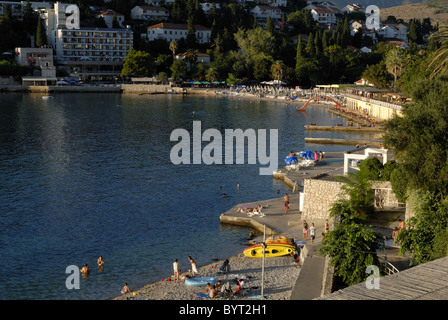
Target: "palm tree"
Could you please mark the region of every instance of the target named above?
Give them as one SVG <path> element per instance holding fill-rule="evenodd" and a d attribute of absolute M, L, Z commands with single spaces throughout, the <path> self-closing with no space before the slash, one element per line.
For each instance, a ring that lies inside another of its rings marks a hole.
<path fill-rule="evenodd" d="M 394 77 L 394 87 L 398 76 L 400 76 L 401 75 L 405 66 L 405 62 L 404 64 L 405 59 L 404 55 L 401 50 L 402 49 L 396 48 L 394 48 L 388 52 L 385 62 L 386 62 L 386 67 L 389 73 L 393 75 Z"/>
<path fill-rule="evenodd" d="M 280 82 L 283 73 L 284 65 L 283 61 L 279 60 L 278 60 L 274 62 L 271 68 L 272 72 L 272 76 L 279 82 Z"/>
<path fill-rule="evenodd" d="M 187 63 L 188 69 L 190 70 L 192 66 L 196 63 L 197 59 L 197 52 L 193 49 L 188 49 L 185 54 L 185 60 Z"/>
<path fill-rule="evenodd" d="M 435 34 L 431 36 L 435 38 L 437 42 L 441 42 L 440 48 L 435 52 L 431 62 L 428 66 L 428 69 L 433 69 L 432 74 L 431 72 L 430 78 L 433 78 L 439 74 L 444 73 L 448 71 L 448 25 L 444 25 L 439 27 L 439 31 Z"/>
<path fill-rule="evenodd" d="M 215 49 L 215 51 L 219 52 L 221 49 L 223 45 L 223 41 L 220 34 L 218 33 L 215 38 L 214 38 L 212 42 L 211 47 Z"/>
<path fill-rule="evenodd" d="M 212 67 L 210 67 L 207 71 L 205 77 L 207 81 L 212 82 L 216 81 L 217 77 L 217 72 L 216 68 Z"/>
<path fill-rule="evenodd" d="M 177 42 L 174 40 L 172 40 L 169 45 L 169 49 L 172 51 L 173 55 L 173 62 L 175 59 L 175 51 L 177 50 L 178 46 Z"/>

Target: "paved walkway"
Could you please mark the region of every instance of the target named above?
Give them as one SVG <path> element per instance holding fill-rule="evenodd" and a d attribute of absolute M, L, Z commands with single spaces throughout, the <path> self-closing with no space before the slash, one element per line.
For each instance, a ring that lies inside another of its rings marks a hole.
<path fill-rule="evenodd" d="M 325 263 L 325 258 L 319 255 L 317 251 L 320 247 L 320 244 L 311 245 L 310 243 L 306 245 L 308 251 L 307 255 L 303 262 L 301 270 L 291 293 L 290 300 L 310 300 L 321 297 L 323 286 L 324 269 Z"/>

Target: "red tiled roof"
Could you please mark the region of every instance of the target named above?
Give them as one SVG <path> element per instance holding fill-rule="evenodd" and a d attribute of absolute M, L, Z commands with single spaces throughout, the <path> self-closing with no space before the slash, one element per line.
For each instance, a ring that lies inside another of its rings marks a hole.
<path fill-rule="evenodd" d="M 186 30 L 188 29 L 188 25 L 186 24 L 179 24 L 162 22 L 148 27 L 148 29 L 173 29 Z M 200 25 L 194 25 L 195 30 L 198 31 L 209 31 L 211 30 L 207 28 Z"/>
<path fill-rule="evenodd" d="M 321 9 L 312 9 L 318 13 L 326 13 L 333 14 L 335 13 L 331 10 Z"/>
<path fill-rule="evenodd" d="M 170 11 L 163 7 L 147 6 L 137 6 L 140 8 L 144 10 L 153 11 L 165 11 L 169 12 Z"/>
<path fill-rule="evenodd" d="M 117 16 L 124 16 L 123 14 L 116 12 L 112 10 L 108 10 L 108 11 L 102 13 L 99 15 L 113 15 L 115 14 Z"/>

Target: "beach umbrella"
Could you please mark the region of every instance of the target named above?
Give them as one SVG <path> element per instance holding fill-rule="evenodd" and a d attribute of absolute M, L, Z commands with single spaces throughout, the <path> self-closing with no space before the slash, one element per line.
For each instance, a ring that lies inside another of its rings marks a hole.
<path fill-rule="evenodd" d="M 202 81 L 202 84 L 212 84 L 208 81 Z"/>

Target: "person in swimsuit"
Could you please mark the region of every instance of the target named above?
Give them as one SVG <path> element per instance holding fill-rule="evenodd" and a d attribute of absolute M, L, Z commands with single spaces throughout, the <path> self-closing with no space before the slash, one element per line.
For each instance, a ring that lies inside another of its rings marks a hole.
<path fill-rule="evenodd" d="M 290 205 L 290 199 L 288 194 L 286 193 L 285 192 L 284 201 L 284 205 L 285 215 L 289 209 Z"/>
<path fill-rule="evenodd" d="M 174 277 L 174 281 L 179 280 L 180 278 L 180 273 L 181 273 L 179 268 L 178 259 L 175 259 L 174 263 L 173 264 Z"/>
<path fill-rule="evenodd" d="M 130 288 L 129 288 L 127 283 L 126 282 L 121 292 L 122 293 L 131 293 L 131 292 Z"/>
<path fill-rule="evenodd" d="M 195 277 L 199 272 L 197 268 L 197 265 L 195 261 L 191 257 L 190 255 L 188 258 L 189 262 L 190 261 L 192 269 L 192 276 Z"/>
<path fill-rule="evenodd" d="M 84 267 L 79 271 L 85 276 L 86 276 L 90 273 L 90 269 L 88 265 L 89 264 L 84 264 Z"/>

